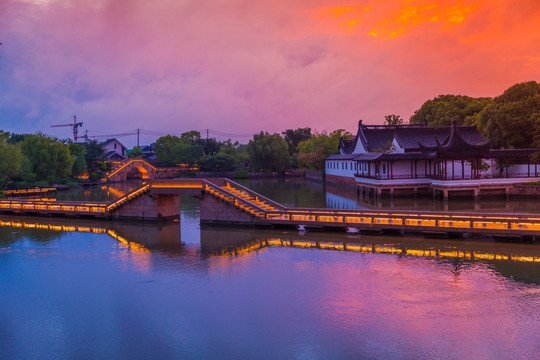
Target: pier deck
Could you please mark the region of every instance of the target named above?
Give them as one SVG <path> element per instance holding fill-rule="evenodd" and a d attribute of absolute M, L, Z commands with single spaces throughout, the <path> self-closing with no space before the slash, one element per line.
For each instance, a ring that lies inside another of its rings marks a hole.
<path fill-rule="evenodd" d="M 471 233 L 501 236 L 530 236 L 534 238 L 540 234 L 540 215 L 503 213 L 409 211 L 342 210 L 334 209 L 290 208 L 284 206 L 228 179 L 191 179 L 153 180 L 110 203 L 92 202 L 16 200 L 0 200 L 0 212 L 35 215 L 35 214 L 92 217 L 104 219 L 129 219 L 156 220 L 168 218 L 179 218 L 179 196 L 186 194 L 196 196 L 201 203 L 201 222 L 239 225 L 299 227 L 333 230 L 352 228 L 362 231 L 389 231 L 454 234 Z M 178 200 L 171 201 L 175 196 Z"/>

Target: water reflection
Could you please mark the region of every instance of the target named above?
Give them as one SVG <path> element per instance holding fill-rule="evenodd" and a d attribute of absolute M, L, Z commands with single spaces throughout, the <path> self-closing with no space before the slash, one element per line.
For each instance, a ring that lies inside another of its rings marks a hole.
<path fill-rule="evenodd" d="M 198 227 L 195 204 L 186 200 L 181 222 L 160 224 L 35 217 L 0 216 L 1 236 L 16 232 L 19 240 L 0 243 L 0 288 L 2 292 L 0 311 L 0 348 L 3 359 L 36 358 L 44 359 L 75 358 L 360 358 L 533 358 L 538 352 L 540 304 L 539 253 L 537 245 L 445 240 L 323 233 L 215 227 Z M 57 235 L 39 244 L 30 239 L 36 231 Z"/>
<path fill-rule="evenodd" d="M 377 198 L 370 196 L 362 198 L 355 190 L 344 186 L 327 183 L 323 183 L 306 180 L 302 178 L 291 178 L 289 179 L 251 179 L 238 181 L 242 184 L 267 197 L 290 207 L 334 208 L 339 209 L 376 209 L 454 211 L 501 212 L 534 213 L 540 213 L 540 203 L 537 199 L 529 197 L 513 197 L 507 198 L 503 195 L 484 196 L 476 200 L 468 197 L 452 198 L 447 201 L 429 196 L 401 196 Z"/>
<path fill-rule="evenodd" d="M 128 180 L 130 181 L 116 183 L 100 184 L 88 187 L 76 187 L 63 191 L 58 191 L 55 198 L 59 201 L 67 201 L 110 202 L 141 186 L 143 180 Z"/>
<path fill-rule="evenodd" d="M 436 240 L 419 237 L 402 237 L 363 235 L 349 235 L 338 233 L 299 233 L 295 231 L 284 231 L 204 226 L 200 230 L 200 243 L 197 247 L 192 238 L 187 245 L 181 238 L 181 222 L 158 223 L 110 222 L 80 219 L 49 219 L 26 217 L 0 216 L 0 246 L 8 246 L 24 238 L 40 242 L 54 241 L 60 237 L 59 232 L 86 232 L 107 234 L 118 241 L 120 247 L 129 250 L 130 256 L 124 261 L 130 261 L 143 272 L 148 272 L 151 266 L 151 252 L 158 252 L 173 256 L 202 258 L 243 256 L 275 247 L 283 247 L 363 253 L 384 254 L 401 257 L 414 257 L 434 259 L 442 264 L 452 263 L 456 265 L 481 261 L 490 264 L 503 275 L 528 282 L 540 284 L 540 251 L 537 244 L 520 244 L 457 240 Z"/>

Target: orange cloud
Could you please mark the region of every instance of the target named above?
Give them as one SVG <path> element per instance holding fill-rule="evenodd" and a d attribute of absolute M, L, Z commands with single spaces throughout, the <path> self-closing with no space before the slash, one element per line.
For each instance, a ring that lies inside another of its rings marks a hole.
<path fill-rule="evenodd" d="M 395 38 L 412 29 L 427 23 L 437 23 L 443 26 L 449 26 L 464 23 L 470 14 L 477 10 L 478 6 L 473 4 L 466 5 L 461 1 L 440 1 L 435 3 L 431 0 L 417 1 L 403 0 L 401 1 L 382 1 L 375 2 L 371 5 L 353 5 L 313 9 L 313 18 L 321 22 L 326 27 L 328 32 L 358 33 L 386 39 Z"/>

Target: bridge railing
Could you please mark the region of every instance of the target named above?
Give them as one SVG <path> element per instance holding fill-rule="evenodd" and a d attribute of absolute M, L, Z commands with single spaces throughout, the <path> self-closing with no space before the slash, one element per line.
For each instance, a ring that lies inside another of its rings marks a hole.
<path fill-rule="evenodd" d="M 258 193 L 231 180 L 227 178 L 217 178 L 213 179 L 206 179 L 216 184 L 220 184 L 221 186 L 225 186 L 228 184 L 232 184 L 233 187 L 238 189 L 253 197 L 258 199 L 278 209 L 286 210 L 288 208 L 283 205 Z"/>
<path fill-rule="evenodd" d="M 203 179 L 193 179 L 182 179 L 181 180 L 175 179 L 164 179 L 152 180 L 149 185 L 153 188 L 203 188 Z"/>
<path fill-rule="evenodd" d="M 106 204 L 102 203 L 92 203 L 69 201 L 57 202 L 59 201 L 36 201 L 28 200 L 30 201 L 12 200 L 0 200 L 0 210 L 15 211 L 25 211 L 48 212 L 71 213 L 83 213 L 93 214 L 106 212 Z"/>
<path fill-rule="evenodd" d="M 126 194 L 110 203 L 106 205 L 106 211 L 111 211 L 115 209 L 117 207 L 129 201 L 133 198 L 138 196 L 142 193 L 146 191 L 150 188 L 150 184 L 146 183 L 147 184 L 144 184 L 140 187 Z"/>
<path fill-rule="evenodd" d="M 321 223 L 331 225 L 345 226 L 364 225 L 371 226 L 375 225 L 390 228 L 394 227 L 402 229 L 414 228 L 466 229 L 483 229 L 513 231 L 521 231 L 540 232 L 540 216 L 532 216 L 524 214 L 511 214 L 513 215 L 466 213 L 412 212 L 403 211 L 389 212 L 320 209 L 290 209 L 286 211 L 267 211 L 265 215 L 266 220 L 289 222 Z"/>
<path fill-rule="evenodd" d="M 203 189 L 206 190 L 211 189 L 233 199 L 233 205 L 241 204 L 259 212 L 266 214 L 267 210 L 241 197 L 225 189 L 211 181 L 204 179 L 203 182 L 204 186 Z"/>

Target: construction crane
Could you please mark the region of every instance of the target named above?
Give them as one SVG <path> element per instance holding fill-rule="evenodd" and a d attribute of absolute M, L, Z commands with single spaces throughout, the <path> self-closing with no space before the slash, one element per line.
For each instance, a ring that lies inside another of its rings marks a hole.
<path fill-rule="evenodd" d="M 65 124 L 51 125 L 51 127 L 62 127 L 69 126 L 73 128 L 73 133 L 74 141 L 76 144 L 78 137 L 78 127 L 81 127 L 83 124 L 83 122 L 77 122 L 76 115 L 74 115 L 73 118 L 73 123 L 71 124 Z"/>

